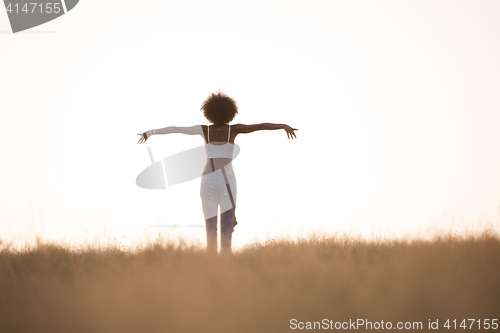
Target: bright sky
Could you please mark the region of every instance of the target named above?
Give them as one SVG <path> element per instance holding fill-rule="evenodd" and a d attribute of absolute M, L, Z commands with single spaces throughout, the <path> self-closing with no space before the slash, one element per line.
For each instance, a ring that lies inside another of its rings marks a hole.
<path fill-rule="evenodd" d="M 318 229 L 336 231 L 351 228 L 365 232 L 421 232 L 430 226 L 453 230 L 465 225 L 472 229 L 489 222 L 499 229 L 500 189 L 500 1 L 480 1 L 150 1 L 142 3 L 126 0 L 93 1 L 83 0 L 73 10 L 61 18 L 22 33 L 11 34 L 6 12 L 0 10 L 0 147 L 3 157 L 0 166 L 0 239 L 24 240 L 35 235 L 58 240 L 123 238 L 149 230 L 148 224 L 203 224 L 199 179 L 164 190 L 146 190 L 135 186 L 136 176 L 151 163 L 146 147 L 150 147 L 156 160 L 203 144 L 202 138 L 177 134 L 152 137 L 145 145 L 137 145 L 138 133 L 154 128 L 208 124 L 199 108 L 209 93 L 221 88 L 239 103 L 240 112 L 233 123 L 284 123 L 299 129 L 296 140 L 288 140 L 285 131 L 264 131 L 236 137 L 241 153 L 233 163 L 238 183 L 237 227 L 232 241 L 236 248 L 251 240 Z M 181 235 L 204 242 L 205 229 L 161 230 L 170 236 Z"/>

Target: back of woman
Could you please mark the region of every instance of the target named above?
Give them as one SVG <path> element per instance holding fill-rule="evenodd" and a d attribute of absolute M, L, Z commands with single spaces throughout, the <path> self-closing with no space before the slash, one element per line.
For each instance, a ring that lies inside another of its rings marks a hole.
<path fill-rule="evenodd" d="M 217 253 L 218 246 L 217 237 L 217 227 L 218 211 L 220 208 L 221 242 L 221 253 L 230 254 L 232 250 L 232 234 L 237 223 L 236 219 L 237 187 L 236 176 L 232 164 L 234 145 L 234 141 L 237 135 L 250 133 L 260 130 L 269 130 L 284 129 L 289 139 L 297 138 L 294 131 L 298 130 L 284 124 L 263 123 L 250 125 L 241 124 L 229 125 L 238 113 L 238 107 L 235 101 L 224 93 L 212 93 L 206 98 L 201 107 L 204 115 L 211 125 L 197 125 L 190 127 L 168 127 L 152 130 L 137 134 L 141 136 L 138 143 L 144 143 L 150 136 L 160 134 L 182 133 L 189 135 L 200 135 L 204 139 L 207 156 L 207 161 L 201 176 L 200 194 L 206 227 L 207 241 L 207 253 Z"/>

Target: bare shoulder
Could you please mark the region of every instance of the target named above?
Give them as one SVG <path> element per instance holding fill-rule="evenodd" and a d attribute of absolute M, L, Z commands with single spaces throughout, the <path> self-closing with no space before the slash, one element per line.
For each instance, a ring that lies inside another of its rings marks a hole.
<path fill-rule="evenodd" d="M 193 125 L 195 126 L 185 127 L 172 127 L 172 129 L 171 133 L 178 133 L 190 135 L 204 135 L 204 133 L 202 125 Z"/>
<path fill-rule="evenodd" d="M 250 125 L 244 124 L 236 124 L 231 126 L 231 131 L 234 131 L 235 134 L 239 134 L 250 133 L 261 129 L 262 128 L 262 124 L 248 124 Z"/>
<path fill-rule="evenodd" d="M 201 125 L 202 132 L 202 136 L 203 136 L 205 142 L 207 142 L 208 126 L 206 125 Z"/>

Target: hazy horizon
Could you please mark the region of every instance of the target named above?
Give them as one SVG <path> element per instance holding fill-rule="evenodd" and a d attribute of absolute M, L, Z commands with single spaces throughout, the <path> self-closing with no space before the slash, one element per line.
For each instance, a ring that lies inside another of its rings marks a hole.
<path fill-rule="evenodd" d="M 202 138 L 178 134 L 155 136 L 139 146 L 137 133 L 154 128 L 208 124 L 199 108 L 209 93 L 221 89 L 236 100 L 241 110 L 232 123 L 284 123 L 299 129 L 296 140 L 288 140 L 284 130 L 257 132 L 235 138 L 242 151 L 233 163 L 238 186 L 237 225 L 232 241 L 236 249 L 256 238 L 299 233 L 322 229 L 331 232 L 353 229 L 365 233 L 425 233 L 429 228 L 460 231 L 488 226 L 500 231 L 500 58 L 500 3 L 496 1 L 331 2 L 199 1 L 153 1 L 139 6 L 136 2 L 111 0 L 98 5 L 85 1 L 65 16 L 32 29 L 54 33 L 0 34 L 0 43 L 5 51 L 0 54 L 0 149 L 3 155 L 0 167 L 0 240 L 30 239 L 35 235 L 62 241 L 84 237 L 122 237 L 147 230 L 150 224 L 204 224 L 199 192 L 200 179 L 161 190 L 144 190 L 135 185 L 136 176 L 151 163 L 147 148 L 151 148 L 156 160 L 203 144 Z M 205 238 L 205 228 L 162 233 L 180 233 L 197 240 Z M 6 11 L 0 10 L 0 31 L 10 30 Z"/>

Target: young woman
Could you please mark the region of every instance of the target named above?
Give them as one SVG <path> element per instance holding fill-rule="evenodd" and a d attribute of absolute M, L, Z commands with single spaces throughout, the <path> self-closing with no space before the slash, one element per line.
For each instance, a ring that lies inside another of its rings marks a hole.
<path fill-rule="evenodd" d="M 206 225 L 207 241 L 207 252 L 217 253 L 217 210 L 220 205 L 221 219 L 221 253 L 231 253 L 231 244 L 232 234 L 236 223 L 235 213 L 237 193 L 237 187 L 235 175 L 232 164 L 234 141 L 238 134 L 245 134 L 260 130 L 268 130 L 285 129 L 288 138 L 296 138 L 294 131 L 298 130 L 284 124 L 277 124 L 265 123 L 250 125 L 239 124 L 229 125 L 238 112 L 238 107 L 235 101 L 225 94 L 220 92 L 211 94 L 203 103 L 201 107 L 206 118 L 212 125 L 198 125 L 190 127 L 168 127 L 151 130 L 140 134 L 139 143 L 144 143 L 151 136 L 155 134 L 163 134 L 180 133 L 190 135 L 200 135 L 204 138 L 207 157 L 207 161 L 202 175 L 200 193 Z"/>

